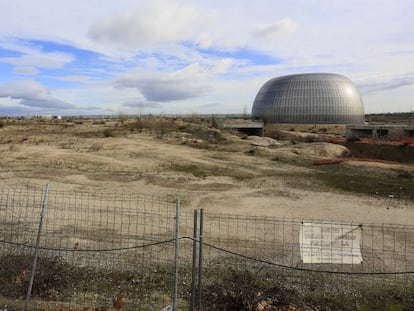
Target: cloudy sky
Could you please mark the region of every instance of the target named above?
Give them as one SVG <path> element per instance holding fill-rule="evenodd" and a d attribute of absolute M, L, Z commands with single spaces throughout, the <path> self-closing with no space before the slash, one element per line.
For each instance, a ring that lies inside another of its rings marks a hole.
<path fill-rule="evenodd" d="M 277 0 L 238 1 L 113 0 L 0 0 L 0 115 L 62 114 L 67 115 L 138 113 L 168 114 L 173 113 L 240 113 L 249 111 L 259 87 L 270 78 L 281 75 L 310 72 L 333 72 L 348 76 L 360 88 L 367 113 L 409 111 L 414 108 L 414 0 Z"/>

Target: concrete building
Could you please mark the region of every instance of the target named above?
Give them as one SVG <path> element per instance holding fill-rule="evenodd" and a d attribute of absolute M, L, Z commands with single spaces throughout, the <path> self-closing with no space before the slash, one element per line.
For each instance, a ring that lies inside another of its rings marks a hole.
<path fill-rule="evenodd" d="M 347 139 L 373 138 L 374 139 L 393 139 L 397 140 L 407 138 L 414 138 L 414 126 L 394 125 L 367 125 L 346 125 L 346 135 Z"/>

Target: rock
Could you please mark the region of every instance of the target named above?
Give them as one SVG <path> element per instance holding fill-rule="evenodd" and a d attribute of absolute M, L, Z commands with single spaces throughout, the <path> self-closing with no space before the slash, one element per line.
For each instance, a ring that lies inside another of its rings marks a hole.
<path fill-rule="evenodd" d="M 302 143 L 291 147 L 291 152 L 292 152 L 298 155 L 312 156 L 333 158 L 348 157 L 352 154 L 346 147 L 341 145 L 322 142 L 316 143 Z"/>
<path fill-rule="evenodd" d="M 248 136 L 247 138 L 250 142 L 251 145 L 264 147 L 277 146 L 281 146 L 282 144 L 276 140 L 272 138 L 268 137 L 252 136 Z"/>

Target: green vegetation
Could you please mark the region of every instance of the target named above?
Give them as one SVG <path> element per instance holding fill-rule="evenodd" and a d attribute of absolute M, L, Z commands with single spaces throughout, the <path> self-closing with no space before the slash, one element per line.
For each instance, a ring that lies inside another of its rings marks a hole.
<path fill-rule="evenodd" d="M 198 166 L 194 164 L 187 164 L 189 165 L 183 164 L 184 165 L 176 164 L 172 164 L 171 166 L 171 170 L 178 172 L 186 173 L 187 174 L 191 174 L 196 177 L 203 178 L 207 177 L 207 172 Z"/>
<path fill-rule="evenodd" d="M 326 187 L 349 192 L 402 199 L 414 200 L 414 178 L 409 172 L 403 171 L 399 171 L 391 172 L 385 175 L 380 173 L 376 173 L 362 168 L 352 168 L 341 165 L 331 166 L 320 167 L 316 172 L 314 178 L 325 185 Z"/>
<path fill-rule="evenodd" d="M 205 178 L 209 176 L 223 176 L 232 178 L 236 180 L 242 181 L 248 179 L 263 176 L 259 174 L 261 173 L 254 174 L 240 166 L 236 168 L 232 166 L 225 166 L 221 167 L 204 165 L 192 164 L 180 164 L 174 163 L 168 168 L 174 171 L 192 175 L 199 178 Z M 273 171 L 265 173 L 268 175 L 275 173 Z"/>
<path fill-rule="evenodd" d="M 305 173 L 288 173 L 278 174 L 279 178 L 285 182 L 289 187 L 303 189 L 311 191 L 328 191 L 333 190 L 373 196 L 384 197 L 414 201 L 414 176 L 407 171 L 401 170 L 397 170 L 385 172 L 380 171 L 376 172 L 362 167 L 355 167 L 339 164 L 314 167 L 310 167 L 309 163 L 299 162 L 296 165 L 312 169 Z M 284 161 L 279 159 L 272 159 L 275 161 Z M 291 161 L 290 164 L 296 164 Z"/>

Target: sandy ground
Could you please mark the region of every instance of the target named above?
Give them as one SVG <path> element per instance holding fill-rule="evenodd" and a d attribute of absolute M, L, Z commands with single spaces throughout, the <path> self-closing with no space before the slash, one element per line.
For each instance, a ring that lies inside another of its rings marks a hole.
<path fill-rule="evenodd" d="M 312 173 L 313 167 L 299 165 L 303 159 L 346 155 L 347 150 L 341 146 L 324 143 L 300 144 L 292 145 L 288 142 L 274 142 L 261 138 L 243 139 L 231 134 L 226 135 L 227 142 L 223 145 L 209 145 L 207 149 L 198 141 L 191 145 L 184 141 L 181 133 L 171 133 L 160 139 L 149 133 L 127 132 L 108 137 L 99 134 L 103 125 L 76 125 L 55 125 L 41 127 L 19 126 L 5 126 L 0 129 L 0 182 L 2 187 L 11 187 L 28 182 L 42 186 L 49 182 L 51 189 L 56 189 L 93 192 L 98 190 L 111 192 L 115 191 L 143 193 L 157 195 L 169 194 L 181 196 L 185 211 L 202 208 L 207 211 L 232 214 L 349 221 L 359 223 L 386 223 L 412 225 L 414 218 L 413 201 L 404 201 L 393 198 L 349 193 L 321 188 L 302 178 L 302 174 Z M 359 163 L 344 163 L 338 165 L 364 165 L 364 169 L 386 174 L 395 170 L 406 170 L 414 175 L 413 167 Z M 295 180 L 301 181 L 295 186 Z"/>

